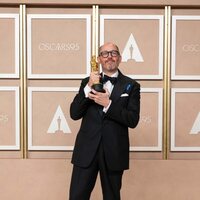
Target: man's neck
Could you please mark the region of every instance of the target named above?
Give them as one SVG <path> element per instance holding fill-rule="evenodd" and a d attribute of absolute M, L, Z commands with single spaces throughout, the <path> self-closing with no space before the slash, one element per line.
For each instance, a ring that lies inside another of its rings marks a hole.
<path fill-rule="evenodd" d="M 117 77 L 119 73 L 118 70 L 114 72 L 103 72 L 103 74 L 107 74 L 105 75 L 112 77 Z"/>

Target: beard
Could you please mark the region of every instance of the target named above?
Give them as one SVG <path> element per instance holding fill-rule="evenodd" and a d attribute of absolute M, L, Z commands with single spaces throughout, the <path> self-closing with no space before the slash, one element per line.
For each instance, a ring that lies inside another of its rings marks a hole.
<path fill-rule="evenodd" d="M 105 63 L 101 63 L 102 69 L 103 71 L 108 73 L 111 74 L 115 73 L 118 69 L 118 68 L 120 61 L 119 59 L 114 59 L 111 57 L 110 57 L 105 61 L 103 62 Z"/>

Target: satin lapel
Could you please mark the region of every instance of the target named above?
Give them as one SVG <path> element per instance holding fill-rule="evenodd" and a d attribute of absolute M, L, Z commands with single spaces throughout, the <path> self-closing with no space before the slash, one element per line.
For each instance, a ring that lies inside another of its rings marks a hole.
<path fill-rule="evenodd" d="M 121 75 L 120 73 L 116 84 L 115 85 L 111 94 L 111 100 L 116 101 L 121 95 L 124 91 L 125 84 L 127 84 L 122 80 L 124 80 L 123 77 L 122 73 Z"/>

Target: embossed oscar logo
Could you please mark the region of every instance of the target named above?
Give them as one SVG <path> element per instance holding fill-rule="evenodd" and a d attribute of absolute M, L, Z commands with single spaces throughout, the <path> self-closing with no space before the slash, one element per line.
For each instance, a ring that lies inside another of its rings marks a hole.
<path fill-rule="evenodd" d="M 152 117 L 150 116 L 141 116 L 140 121 L 140 123 L 147 125 L 151 124 L 152 122 Z"/>
<path fill-rule="evenodd" d="M 191 134 L 200 134 L 200 112 L 199 112 L 195 120 L 191 130 L 190 133 Z"/>
<path fill-rule="evenodd" d="M 80 44 L 75 42 L 40 42 L 38 46 L 38 49 L 41 51 L 55 51 L 59 52 L 60 50 L 60 52 L 65 51 L 79 51 L 80 49 Z"/>
<path fill-rule="evenodd" d="M 200 49 L 200 44 L 196 43 L 197 44 L 191 43 L 189 44 L 184 44 L 182 47 L 182 51 L 195 54 L 196 53 L 197 54 L 198 53 L 199 55 Z"/>
<path fill-rule="evenodd" d="M 8 115 L 6 114 L 0 114 L 0 124 L 6 124 L 7 123 L 9 119 L 8 120 Z"/>
<path fill-rule="evenodd" d="M 128 62 L 128 60 L 135 60 L 137 62 L 144 62 L 144 60 L 137 43 L 132 33 L 131 33 L 129 38 L 122 53 L 122 62 Z"/>
<path fill-rule="evenodd" d="M 47 133 L 54 134 L 67 134 L 71 133 L 71 131 L 68 124 L 63 112 L 60 105 L 57 108 L 57 109 L 52 120 L 48 129 Z"/>

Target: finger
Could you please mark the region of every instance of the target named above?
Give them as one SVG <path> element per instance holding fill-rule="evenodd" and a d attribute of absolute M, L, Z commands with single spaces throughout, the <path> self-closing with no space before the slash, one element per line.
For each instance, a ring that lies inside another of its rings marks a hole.
<path fill-rule="evenodd" d="M 97 91 L 93 89 L 92 88 L 92 92 L 95 96 L 97 93 Z"/>
<path fill-rule="evenodd" d="M 106 88 L 104 88 L 106 92 L 105 92 L 109 97 L 110 95 L 110 93 L 108 89 Z"/>
<path fill-rule="evenodd" d="M 88 96 L 90 99 L 94 99 L 94 95 L 90 92 L 89 94 L 88 92 Z"/>
<path fill-rule="evenodd" d="M 106 88 L 104 88 L 106 92 L 107 93 L 108 93 L 108 89 Z"/>

